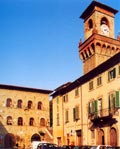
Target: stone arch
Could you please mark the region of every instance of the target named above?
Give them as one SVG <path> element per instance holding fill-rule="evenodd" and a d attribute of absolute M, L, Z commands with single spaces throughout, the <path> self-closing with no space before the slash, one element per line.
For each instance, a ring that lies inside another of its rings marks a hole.
<path fill-rule="evenodd" d="M 104 43 L 102 46 L 102 53 L 103 55 L 107 53 L 107 45 Z"/>
<path fill-rule="evenodd" d="M 119 52 L 120 50 L 119 48 L 116 48 L 116 52 Z"/>
<path fill-rule="evenodd" d="M 91 29 L 93 28 L 93 23 L 92 19 L 89 19 L 88 24 L 88 28 Z"/>
<path fill-rule="evenodd" d="M 100 25 L 104 24 L 108 26 L 109 26 L 109 22 L 107 18 L 106 17 L 102 17 L 100 23 Z"/>
<path fill-rule="evenodd" d="M 111 47 L 111 55 L 115 55 L 113 54 L 116 53 L 115 48 L 116 47 Z"/>
<path fill-rule="evenodd" d="M 110 45 L 107 45 L 107 51 L 106 49 L 107 53 L 106 53 L 109 57 L 111 54 L 111 49 Z"/>
<path fill-rule="evenodd" d="M 41 138 L 39 134 L 35 133 L 36 134 L 33 134 L 31 138 L 31 142 L 34 141 L 41 141 Z"/>
<path fill-rule="evenodd" d="M 105 143 L 105 139 L 104 130 L 102 129 L 98 129 L 97 132 L 97 144 L 99 144 L 104 145 Z"/>
<path fill-rule="evenodd" d="M 97 51 L 96 52 L 100 54 L 101 52 L 101 43 L 100 42 L 96 42 L 96 47 Z"/>
<path fill-rule="evenodd" d="M 102 48 L 106 48 L 106 45 L 104 44 L 103 43 Z"/>
<path fill-rule="evenodd" d="M 9 133 L 5 135 L 4 142 L 4 147 L 7 148 L 13 148 L 15 146 L 16 142 L 16 140 L 14 134 L 10 133 Z"/>
<path fill-rule="evenodd" d="M 93 42 L 91 45 L 91 49 L 90 47 L 91 51 L 91 53 L 94 54 L 95 50 L 95 46 Z"/>
<path fill-rule="evenodd" d="M 96 46 L 101 46 L 101 43 L 100 42 L 96 42 Z"/>
<path fill-rule="evenodd" d="M 110 145 L 115 146 L 117 146 L 117 131 L 113 126 L 110 130 Z"/>

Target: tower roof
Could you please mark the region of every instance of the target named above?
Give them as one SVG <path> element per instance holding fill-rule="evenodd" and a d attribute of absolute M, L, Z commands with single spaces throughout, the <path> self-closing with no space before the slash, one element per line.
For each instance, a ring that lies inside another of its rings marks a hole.
<path fill-rule="evenodd" d="M 104 9 L 115 14 L 119 11 L 115 9 L 106 5 L 101 3 L 94 0 L 94 1 L 91 2 L 91 3 L 85 10 L 81 15 L 80 18 L 84 19 L 91 14 L 95 7 L 96 6 Z"/>

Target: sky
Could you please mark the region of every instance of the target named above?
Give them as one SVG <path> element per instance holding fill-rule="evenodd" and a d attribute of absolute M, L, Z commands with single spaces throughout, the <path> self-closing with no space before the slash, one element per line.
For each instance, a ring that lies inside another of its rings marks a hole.
<path fill-rule="evenodd" d="M 48 90 L 53 90 L 63 84 L 68 82 L 72 82 L 78 78 L 83 75 L 82 66 L 82 62 L 79 57 L 78 45 L 81 38 L 84 42 L 83 25 L 83 20 L 79 18 L 79 17 L 86 8 L 93 0 L 0 0 L 0 84 L 3 84 L 36 88 Z M 120 5 L 120 0 L 97 0 L 100 2 L 110 6 L 120 11 Z M 115 15 L 115 38 L 120 31 L 120 12 Z"/>

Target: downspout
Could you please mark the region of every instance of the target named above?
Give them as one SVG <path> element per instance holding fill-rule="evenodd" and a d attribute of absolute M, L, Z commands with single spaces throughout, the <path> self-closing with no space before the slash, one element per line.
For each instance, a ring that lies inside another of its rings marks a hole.
<path fill-rule="evenodd" d="M 62 145 L 66 143 L 63 141 L 65 141 L 64 136 L 64 110 L 63 101 L 63 97 L 62 100 L 62 115 L 63 127 L 63 140 Z"/>
<path fill-rule="evenodd" d="M 82 97 L 82 85 L 80 86 L 81 96 L 81 145 L 83 145 L 83 115 L 82 117 L 83 109 L 82 102 L 83 98 Z"/>

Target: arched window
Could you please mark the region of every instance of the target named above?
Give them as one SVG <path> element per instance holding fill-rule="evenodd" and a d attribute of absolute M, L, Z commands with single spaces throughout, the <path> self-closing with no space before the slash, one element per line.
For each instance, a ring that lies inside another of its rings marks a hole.
<path fill-rule="evenodd" d="M 88 26 L 90 30 L 91 29 L 93 28 L 93 22 L 91 18 L 88 22 Z"/>
<path fill-rule="evenodd" d="M 11 98 L 7 98 L 6 105 L 6 107 L 12 107 L 12 99 Z"/>
<path fill-rule="evenodd" d="M 34 125 L 34 118 L 30 118 L 29 121 L 29 125 L 32 126 Z"/>
<path fill-rule="evenodd" d="M 42 102 L 40 101 L 39 100 L 37 109 L 41 110 L 42 108 Z"/>
<path fill-rule="evenodd" d="M 20 98 L 17 103 L 17 107 L 20 108 L 22 108 L 22 100 Z"/>
<path fill-rule="evenodd" d="M 29 100 L 28 103 L 28 109 L 31 109 L 32 107 L 32 101 Z"/>
<path fill-rule="evenodd" d="M 46 119 L 42 118 L 40 120 L 40 126 L 45 126 L 45 120 Z"/>
<path fill-rule="evenodd" d="M 100 24 L 101 22 L 101 25 L 105 24 L 105 25 L 109 26 L 109 23 L 106 17 L 104 17 L 102 18 Z"/>
<path fill-rule="evenodd" d="M 9 116 L 7 118 L 7 125 L 12 125 L 12 118 L 13 117 Z"/>
<path fill-rule="evenodd" d="M 18 119 L 18 125 L 23 125 L 23 119 L 24 118 L 20 117 Z"/>

